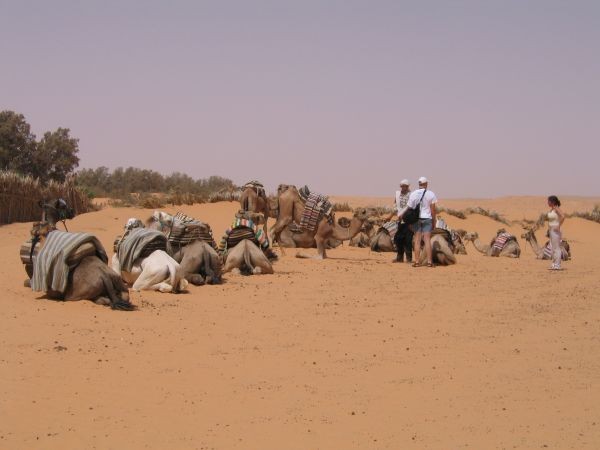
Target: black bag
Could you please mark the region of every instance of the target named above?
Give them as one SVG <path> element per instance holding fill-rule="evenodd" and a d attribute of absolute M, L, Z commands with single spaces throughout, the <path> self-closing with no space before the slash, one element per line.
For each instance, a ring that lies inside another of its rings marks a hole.
<path fill-rule="evenodd" d="M 405 212 L 402 217 L 403 221 L 408 224 L 412 224 L 416 223 L 419 219 L 420 213 L 420 206 L 424 196 L 426 192 L 426 190 L 424 190 L 423 194 L 418 204 L 413 208 L 408 208 Z"/>

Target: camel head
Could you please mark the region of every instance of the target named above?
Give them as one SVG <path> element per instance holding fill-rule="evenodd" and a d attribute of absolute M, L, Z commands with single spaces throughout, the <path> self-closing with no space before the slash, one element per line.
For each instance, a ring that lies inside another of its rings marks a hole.
<path fill-rule="evenodd" d="M 468 232 L 464 235 L 464 239 L 467 241 L 473 241 L 479 238 L 479 236 L 477 232 Z"/>
<path fill-rule="evenodd" d="M 171 228 L 173 223 L 173 217 L 169 214 L 162 211 L 155 210 L 151 216 L 146 220 L 145 225 L 146 227 L 157 230 L 162 232 L 164 230 Z"/>
<path fill-rule="evenodd" d="M 351 223 L 351 220 L 346 217 L 340 217 L 337 222 L 339 223 L 337 224 L 344 228 L 349 228 Z"/>
<path fill-rule="evenodd" d="M 534 231 L 533 228 L 525 228 L 526 232 L 521 235 L 521 238 L 527 241 L 529 241 L 533 239 L 535 239 Z"/>
<path fill-rule="evenodd" d="M 371 215 L 368 209 L 366 208 L 356 208 L 353 214 L 353 218 L 357 219 L 363 222 L 368 220 Z"/>
<path fill-rule="evenodd" d="M 57 228 L 47 221 L 41 222 L 34 222 L 30 231 L 31 236 L 33 239 L 38 241 L 43 238 L 46 238 L 48 234 Z"/>

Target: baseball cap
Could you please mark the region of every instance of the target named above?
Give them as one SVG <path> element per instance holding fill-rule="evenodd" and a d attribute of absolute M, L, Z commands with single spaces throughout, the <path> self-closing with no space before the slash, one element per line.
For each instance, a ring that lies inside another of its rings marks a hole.
<path fill-rule="evenodd" d="M 418 180 L 419 184 L 423 184 L 428 183 L 428 181 L 426 177 L 420 177 Z"/>
<path fill-rule="evenodd" d="M 409 186 L 410 184 L 408 179 L 404 179 L 400 182 L 400 186 Z"/>

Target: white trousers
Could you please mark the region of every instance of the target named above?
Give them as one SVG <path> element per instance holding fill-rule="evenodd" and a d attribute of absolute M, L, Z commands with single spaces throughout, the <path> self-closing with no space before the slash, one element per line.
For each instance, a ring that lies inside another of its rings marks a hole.
<path fill-rule="evenodd" d="M 552 268 L 561 268 L 562 253 L 560 244 L 562 236 L 562 234 L 559 227 L 550 227 L 549 230 L 550 243 L 552 252 Z"/>

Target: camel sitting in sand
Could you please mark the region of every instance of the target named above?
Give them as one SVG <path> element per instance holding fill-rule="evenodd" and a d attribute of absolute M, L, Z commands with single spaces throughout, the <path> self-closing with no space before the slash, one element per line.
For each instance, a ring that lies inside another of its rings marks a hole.
<path fill-rule="evenodd" d="M 32 238 L 32 247 L 31 254 L 33 255 L 39 242 L 42 246 L 34 260 L 32 276 L 28 284 L 36 291 L 45 291 L 50 298 L 68 301 L 87 300 L 119 310 L 132 310 L 136 307 L 130 303 L 128 290 L 118 275 L 107 266 L 107 257 L 103 247 L 95 237 L 86 233 L 71 233 L 55 230 L 54 226 L 46 222 L 36 222 L 31 230 Z"/>
<path fill-rule="evenodd" d="M 155 211 L 146 221 L 145 228 L 159 231 L 166 235 L 170 245 L 167 249 L 170 255 L 180 264 L 186 280 L 194 285 L 213 284 L 221 284 L 222 265 L 220 257 L 215 249 L 216 245 L 212 235 L 212 230 L 208 224 L 179 213 L 174 216 L 161 211 Z"/>
<path fill-rule="evenodd" d="M 177 293 L 187 288 L 188 284 L 180 265 L 163 250 L 155 250 L 149 256 L 136 259 L 130 271 L 120 270 L 119 260 L 117 255 L 113 255 L 112 262 L 112 267 L 115 272 L 120 273 L 124 281 L 131 285 L 133 290 L 137 291 L 146 290 L 154 290 L 166 293 L 167 292 Z"/>
<path fill-rule="evenodd" d="M 331 238 L 341 241 L 349 240 L 359 233 L 364 223 L 368 218 L 368 211 L 364 208 L 360 208 L 355 211 L 348 228 L 341 227 L 333 218 L 325 215 L 319 219 L 314 230 L 299 230 L 286 236 L 281 233 L 289 225 L 293 223 L 300 224 L 305 206 L 296 187 L 281 185 L 278 191 L 278 197 L 279 213 L 277 221 L 271 230 L 272 234 L 281 247 L 304 248 L 312 248 L 316 241 L 318 254 L 317 259 L 326 259 L 326 241 Z"/>
<path fill-rule="evenodd" d="M 253 242 L 249 239 L 244 239 L 232 248 L 228 250 L 224 257 L 224 266 L 223 271 L 224 273 L 237 270 L 243 275 L 260 274 L 274 274 L 272 264 L 260 248 Z"/>
<path fill-rule="evenodd" d="M 457 260 L 455 254 L 455 250 L 453 244 L 450 243 L 448 239 L 448 235 L 446 230 L 436 229 L 440 232 L 433 232 L 431 237 L 432 255 L 432 260 L 435 265 L 449 265 L 456 264 Z M 421 265 L 425 265 L 427 256 L 423 246 L 422 247 L 419 263 Z"/>
<path fill-rule="evenodd" d="M 188 282 L 185 278 L 181 266 L 165 251 L 170 249 L 165 235 L 158 231 L 141 228 L 135 228 L 125 233 L 122 239 L 115 245 L 116 251 L 111 260 L 111 267 L 117 273 L 136 291 L 145 290 L 158 290 L 162 292 L 179 292 L 187 287 Z"/>
<path fill-rule="evenodd" d="M 552 259 L 552 253 L 551 246 L 549 240 L 542 249 L 539 245 L 537 239 L 535 235 L 535 228 L 527 230 L 521 237 L 530 244 L 533 251 L 537 259 L 549 260 Z M 570 246 L 568 242 L 562 239 L 560 243 L 561 249 L 561 258 L 564 262 L 571 258 Z"/>
<path fill-rule="evenodd" d="M 511 235 L 508 235 L 509 237 L 504 243 L 503 247 L 499 248 L 499 246 L 494 244 L 500 236 L 506 233 L 504 229 L 499 229 L 496 236 L 489 245 L 485 245 L 479 240 L 479 236 L 477 232 L 467 233 L 464 237 L 465 241 L 470 241 L 474 244 L 475 249 L 487 256 L 494 256 L 498 257 L 501 256 L 515 258 L 519 258 L 521 252 L 519 244 L 515 237 Z"/>
<path fill-rule="evenodd" d="M 220 257 L 214 248 L 204 241 L 197 240 L 183 247 L 172 255 L 174 260 L 179 263 L 187 281 L 195 285 L 212 284 L 220 284 L 222 281 L 222 262 Z"/>

